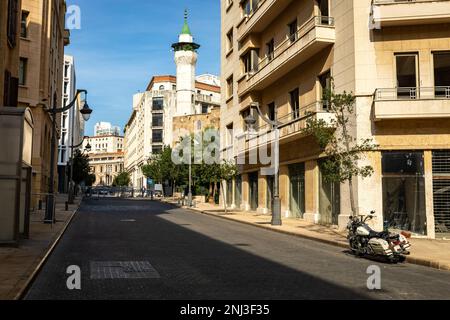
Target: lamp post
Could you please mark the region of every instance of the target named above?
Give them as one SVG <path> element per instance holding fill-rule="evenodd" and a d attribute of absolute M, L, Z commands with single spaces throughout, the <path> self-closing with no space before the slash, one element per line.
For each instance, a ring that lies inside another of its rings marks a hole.
<path fill-rule="evenodd" d="M 89 136 L 84 136 L 82 141 L 77 145 L 74 145 L 70 146 L 71 152 L 70 163 L 69 182 L 68 203 L 69 204 L 73 204 L 74 202 L 74 187 L 75 185 L 73 179 L 73 167 L 74 149 L 81 147 L 87 137 L 89 140 Z M 91 146 L 88 141 L 88 143 L 85 148 L 85 151 L 89 153 L 91 150 Z M 72 142 L 73 140 L 73 133 L 72 135 Z"/>
<path fill-rule="evenodd" d="M 83 107 L 80 111 L 85 121 L 88 121 L 92 112 L 87 103 L 87 90 L 77 90 L 75 97 L 68 105 L 58 109 L 56 105 L 57 97 L 55 92 L 53 99 L 53 108 L 46 110 L 52 115 L 52 135 L 51 139 L 50 162 L 50 175 L 48 195 L 46 210 L 45 214 L 44 223 L 49 224 L 53 224 L 55 221 L 55 197 L 54 190 L 55 168 L 56 146 L 56 115 L 67 111 L 71 109 L 75 104 L 80 94 L 83 93 L 86 95 L 85 99 L 85 103 Z"/>
<path fill-rule="evenodd" d="M 254 115 L 255 111 L 261 119 L 272 127 L 272 129 L 275 135 L 274 139 L 275 141 L 274 150 L 271 151 L 275 153 L 274 176 L 274 185 L 272 205 L 272 219 L 271 224 L 274 226 L 282 226 L 281 211 L 281 200 L 279 194 L 279 123 L 277 119 L 277 110 L 275 107 L 275 114 L 274 121 L 264 116 L 260 109 L 259 102 L 253 102 L 250 106 L 252 111 L 249 116 L 245 119 L 245 123 L 251 128 L 255 128 L 254 127 L 257 121 Z"/>

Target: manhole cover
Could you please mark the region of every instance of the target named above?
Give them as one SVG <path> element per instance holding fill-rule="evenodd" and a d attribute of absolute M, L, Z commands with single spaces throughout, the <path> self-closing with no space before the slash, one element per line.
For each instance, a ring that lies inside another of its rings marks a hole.
<path fill-rule="evenodd" d="M 159 274 L 152 266 L 148 261 L 111 261 L 107 262 L 90 262 L 90 279 L 143 279 L 160 278 Z"/>

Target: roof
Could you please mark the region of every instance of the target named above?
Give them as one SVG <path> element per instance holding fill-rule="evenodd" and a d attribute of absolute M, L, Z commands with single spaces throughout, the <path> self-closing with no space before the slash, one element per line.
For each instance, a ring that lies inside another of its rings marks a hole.
<path fill-rule="evenodd" d="M 146 91 L 151 91 L 151 90 L 155 83 L 168 82 L 170 82 L 176 84 L 176 76 L 170 75 L 162 75 L 160 76 L 153 76 L 148 85 L 146 89 Z M 221 92 L 220 86 L 217 86 L 197 81 L 195 83 L 195 88 L 209 91 L 219 93 Z"/>

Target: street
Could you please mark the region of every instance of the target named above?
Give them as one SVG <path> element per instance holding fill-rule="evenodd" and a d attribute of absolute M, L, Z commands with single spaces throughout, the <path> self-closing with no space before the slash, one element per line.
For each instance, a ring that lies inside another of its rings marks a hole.
<path fill-rule="evenodd" d="M 340 248 L 196 213 L 158 202 L 104 198 L 99 200 L 90 199 L 84 202 L 71 224 L 27 294 L 25 299 L 223 299 L 228 300 L 247 299 L 450 299 L 450 273 L 410 264 L 390 265 L 353 257 Z M 374 264 L 381 267 L 381 291 L 371 291 L 367 289 L 367 268 Z M 79 266 L 81 270 L 81 290 L 69 290 L 66 285 L 67 278 L 66 269 L 72 265 Z"/>

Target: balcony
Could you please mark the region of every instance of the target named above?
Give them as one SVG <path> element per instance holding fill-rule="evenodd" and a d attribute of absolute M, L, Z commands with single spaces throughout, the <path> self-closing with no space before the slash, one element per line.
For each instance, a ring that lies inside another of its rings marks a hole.
<path fill-rule="evenodd" d="M 373 117 L 375 121 L 394 119 L 405 119 L 450 118 L 450 87 L 437 87 L 423 88 L 400 88 L 376 89 L 374 100 L 374 108 Z"/>
<path fill-rule="evenodd" d="M 202 94 L 196 94 L 195 97 L 196 102 L 205 103 L 216 105 L 220 105 L 220 101 L 215 101 L 217 100 L 213 98 L 213 96 Z"/>
<path fill-rule="evenodd" d="M 445 23 L 450 22 L 450 0 L 373 0 L 371 14 L 372 22 L 375 27 L 383 28 L 384 27 L 426 24 Z"/>
<path fill-rule="evenodd" d="M 332 126 L 335 119 L 335 115 L 329 111 L 325 104 L 319 101 L 306 106 L 298 110 L 278 118 L 279 124 L 279 136 L 281 144 L 290 141 L 302 138 L 306 135 L 304 131 L 307 126 L 307 120 L 313 117 L 317 120 L 322 120 L 329 125 Z M 264 144 L 271 143 L 276 135 L 269 124 L 265 124 L 256 128 L 254 133 L 247 132 L 236 137 L 237 141 L 237 147 L 236 154 L 240 154 L 242 152 Z"/>
<path fill-rule="evenodd" d="M 273 53 L 267 56 L 259 62 L 255 69 L 239 80 L 238 89 L 239 97 L 253 91 L 257 91 L 263 89 L 300 65 L 306 61 L 314 55 L 335 42 L 335 36 L 334 19 L 330 17 L 325 17 L 314 17 L 300 27 L 296 33 L 282 42 L 274 49 Z"/>
<path fill-rule="evenodd" d="M 249 14 L 244 15 L 242 23 L 238 25 L 237 34 L 237 38 L 239 42 L 250 33 L 257 33 L 263 31 L 279 14 L 283 12 L 286 8 L 293 0 L 260 0 L 257 7 L 253 9 Z"/>

